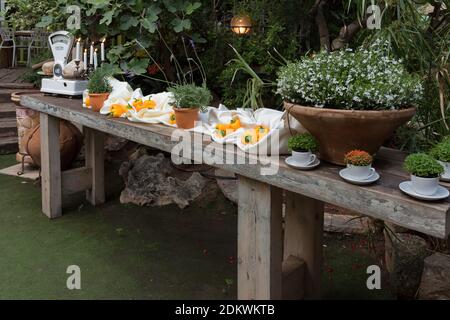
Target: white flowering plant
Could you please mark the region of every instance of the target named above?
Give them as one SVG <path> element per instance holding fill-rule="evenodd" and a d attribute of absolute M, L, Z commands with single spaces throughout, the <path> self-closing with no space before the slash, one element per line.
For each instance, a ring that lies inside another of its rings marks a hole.
<path fill-rule="evenodd" d="M 387 44 L 378 42 L 367 48 L 361 47 L 354 51 L 349 49 L 330 53 L 324 51 L 310 57 L 305 57 L 301 61 L 289 63 L 280 70 L 277 84 L 278 88 L 277 93 L 281 95 L 284 99 L 293 103 L 319 107 L 356 110 L 381 110 L 400 109 L 414 105 L 422 98 L 423 90 L 422 82 L 419 76 L 408 73 L 402 64 L 402 61 L 389 55 L 386 49 Z"/>

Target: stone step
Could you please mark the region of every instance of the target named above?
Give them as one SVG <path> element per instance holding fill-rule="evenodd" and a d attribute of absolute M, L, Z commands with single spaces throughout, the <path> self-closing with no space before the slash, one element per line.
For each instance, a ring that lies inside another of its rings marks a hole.
<path fill-rule="evenodd" d="M 7 154 L 16 153 L 18 150 L 18 138 L 16 137 L 0 137 L 0 154 Z"/>
<path fill-rule="evenodd" d="M 16 116 L 16 105 L 13 103 L 0 103 L 0 118 L 11 118 Z"/>
<path fill-rule="evenodd" d="M 12 118 L 11 117 L 7 118 L 0 118 L 0 137 L 6 137 L 17 136 L 17 125 L 16 118 Z"/>

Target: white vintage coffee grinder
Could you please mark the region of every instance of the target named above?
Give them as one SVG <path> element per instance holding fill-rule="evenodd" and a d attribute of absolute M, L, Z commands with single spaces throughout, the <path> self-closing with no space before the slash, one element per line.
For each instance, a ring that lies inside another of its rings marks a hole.
<path fill-rule="evenodd" d="M 68 31 L 58 31 L 49 35 L 49 43 L 54 57 L 53 78 L 44 78 L 42 81 L 41 92 L 55 94 L 74 96 L 81 96 L 86 89 L 88 81 L 84 79 L 84 74 L 83 70 L 78 70 L 80 67 L 80 60 L 75 60 L 77 70 L 74 79 L 65 79 L 63 76 L 63 71 L 70 61 L 68 61 L 74 42 L 74 38 Z"/>

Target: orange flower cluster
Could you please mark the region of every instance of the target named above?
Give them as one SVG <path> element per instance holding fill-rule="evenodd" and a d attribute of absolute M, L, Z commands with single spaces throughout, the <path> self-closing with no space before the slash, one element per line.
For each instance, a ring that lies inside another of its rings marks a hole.
<path fill-rule="evenodd" d="M 111 107 L 109 115 L 113 117 L 118 118 L 120 117 L 128 111 L 131 107 L 126 105 L 118 104 L 113 104 Z"/>
<path fill-rule="evenodd" d="M 138 112 L 144 109 L 154 109 L 156 106 L 156 102 L 152 100 L 145 100 L 145 101 L 141 99 L 135 99 L 132 104 L 132 105 L 136 110 Z"/>
<path fill-rule="evenodd" d="M 265 136 L 269 133 L 270 129 L 268 127 L 261 125 L 259 125 L 254 128 L 250 130 L 245 131 L 243 135 L 241 136 L 241 140 L 242 144 L 254 144 L 258 142 Z"/>
<path fill-rule="evenodd" d="M 370 154 L 365 151 L 359 150 L 352 150 L 345 155 L 344 162 L 351 165 L 358 166 L 367 166 L 373 163 L 373 158 Z"/>
<path fill-rule="evenodd" d="M 169 124 L 173 125 L 176 124 L 176 119 L 175 112 L 172 111 L 169 115 Z"/>
<path fill-rule="evenodd" d="M 216 130 L 215 134 L 221 138 L 225 137 L 230 134 L 242 127 L 240 119 L 238 116 L 234 116 L 236 117 L 233 117 L 229 124 L 217 124 L 216 126 Z"/>

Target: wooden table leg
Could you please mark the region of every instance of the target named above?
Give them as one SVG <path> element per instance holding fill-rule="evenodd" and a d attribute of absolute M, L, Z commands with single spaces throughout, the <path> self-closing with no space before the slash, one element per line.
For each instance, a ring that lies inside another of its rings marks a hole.
<path fill-rule="evenodd" d="M 280 189 L 245 177 L 239 177 L 238 233 L 238 299 L 281 299 L 281 274 L 282 252 L 282 193 Z"/>
<path fill-rule="evenodd" d="M 105 133 L 89 128 L 85 127 L 84 129 L 85 139 L 85 155 L 86 167 L 92 169 L 92 188 L 87 193 L 87 200 L 93 205 L 99 205 L 105 202 L 104 170 L 104 147 Z"/>
<path fill-rule="evenodd" d="M 303 291 L 305 299 L 320 299 L 320 293 L 322 270 L 323 225 L 324 215 L 324 206 L 323 202 L 294 193 L 286 191 L 285 233 L 284 251 L 283 255 L 285 261 L 290 257 L 298 258 L 304 261 L 306 265 L 304 269 L 304 286 Z"/>
<path fill-rule="evenodd" d="M 60 147 L 59 139 L 60 129 L 60 121 L 57 117 L 50 116 L 44 113 L 40 113 L 40 127 L 41 149 L 41 175 L 42 197 L 42 212 L 50 218 L 56 218 L 62 216 L 62 201 L 61 178 Z"/>

